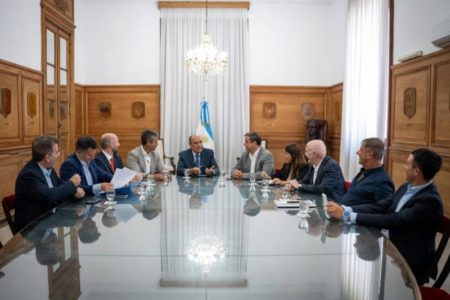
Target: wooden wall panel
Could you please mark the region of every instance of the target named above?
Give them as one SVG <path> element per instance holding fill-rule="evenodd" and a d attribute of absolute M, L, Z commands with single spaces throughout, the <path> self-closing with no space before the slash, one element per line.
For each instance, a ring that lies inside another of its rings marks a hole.
<path fill-rule="evenodd" d="M 42 88 L 41 84 L 40 77 L 36 75 L 37 76 L 31 77 L 23 77 L 22 86 L 22 99 L 24 127 L 24 141 L 29 142 L 36 136 L 41 134 L 43 132 L 42 127 L 43 121 L 41 112 L 43 107 L 41 95 L 42 95 Z"/>
<path fill-rule="evenodd" d="M 432 131 L 432 139 L 431 144 L 434 146 L 438 146 L 450 148 L 450 59 L 444 62 L 436 65 L 435 74 L 436 81 L 435 90 L 434 110 L 433 111 L 435 118 L 433 119 L 434 131 Z"/>
<path fill-rule="evenodd" d="M 450 184 L 448 179 L 450 175 L 450 49 L 444 49 L 415 60 L 393 66 L 392 71 L 392 87 L 390 103 L 390 136 L 389 141 L 388 164 L 389 173 L 392 177 L 396 186 L 405 181 L 403 163 L 411 151 L 420 147 L 430 147 L 439 153 L 443 158 L 443 165 L 441 170 L 435 178 L 435 182 L 444 201 L 445 214 L 450 216 Z M 411 99 L 404 108 L 405 90 L 411 87 L 416 89 L 416 106 L 415 114 L 409 119 L 407 112 L 413 107 Z"/>
<path fill-rule="evenodd" d="M 391 128 L 393 143 L 407 143 L 420 146 L 426 145 L 427 141 L 427 129 L 429 105 L 430 71 L 427 66 L 412 70 L 406 73 L 396 74 L 395 77 L 393 107 L 393 121 L 395 125 Z M 411 99 L 407 97 L 408 91 L 415 94 L 415 98 Z"/>
<path fill-rule="evenodd" d="M 274 156 L 276 168 L 280 168 L 283 162 L 282 156 L 285 145 L 292 143 L 303 143 L 304 139 L 307 119 L 325 119 L 328 123 L 328 128 L 332 130 L 334 139 L 340 141 L 340 126 L 342 98 L 342 84 L 331 87 L 294 87 L 272 86 L 250 86 L 250 126 L 251 130 L 260 133 L 263 139 L 268 139 L 268 147 Z M 332 140 L 327 141 L 328 151 L 334 158 L 339 159 L 339 149 L 333 149 L 337 144 Z M 339 114 L 339 118 L 335 118 L 335 114 Z"/>
<path fill-rule="evenodd" d="M 20 103 L 19 98 L 20 84 L 19 71 L 6 65 L 0 64 L 0 86 L 2 98 L 1 101 L 0 126 L 0 144 L 14 142 L 18 143 L 21 139 L 21 123 L 19 118 L 20 112 Z"/>
<path fill-rule="evenodd" d="M 126 85 L 104 86 L 87 86 L 77 85 L 75 91 L 75 112 L 77 121 L 75 125 L 75 138 L 83 134 L 87 134 L 99 140 L 101 135 L 106 132 L 113 132 L 117 134 L 121 144 L 119 153 L 125 162 L 127 152 L 140 144 L 140 135 L 143 130 L 148 129 L 153 129 L 159 132 L 160 128 L 160 92 L 159 85 Z"/>

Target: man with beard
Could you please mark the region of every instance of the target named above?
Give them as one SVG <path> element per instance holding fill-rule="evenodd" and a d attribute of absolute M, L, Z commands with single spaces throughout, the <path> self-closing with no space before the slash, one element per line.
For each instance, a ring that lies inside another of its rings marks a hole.
<path fill-rule="evenodd" d="M 100 147 L 101 145 L 101 151 L 95 156 L 95 161 L 98 167 L 107 173 L 113 175 L 117 168 L 123 168 L 123 163 L 121 158 L 118 153 L 118 148 L 120 145 L 119 140 L 116 134 L 112 133 L 106 133 L 101 136 Z"/>

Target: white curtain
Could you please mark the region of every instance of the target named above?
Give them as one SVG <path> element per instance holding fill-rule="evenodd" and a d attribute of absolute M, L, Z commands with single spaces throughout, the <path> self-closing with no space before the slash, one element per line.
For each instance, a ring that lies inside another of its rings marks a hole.
<path fill-rule="evenodd" d="M 206 90 L 203 77 L 187 70 L 184 60 L 187 51 L 200 46 L 204 27 L 205 9 L 179 8 L 177 9 L 161 9 L 161 134 L 165 141 L 165 148 L 168 154 L 177 157 L 178 152 L 188 148 L 188 136 L 194 133 L 200 117 L 200 104 L 205 95 L 208 102 L 212 129 L 214 136 L 216 158 L 221 168 L 228 172 L 234 164 L 243 149 L 242 144 L 244 133 L 249 130 L 249 62 L 248 13 L 246 9 L 208 9 L 208 31 L 215 47 L 220 51 L 227 51 L 229 60 L 229 68 L 225 74 L 212 76 L 208 78 Z"/>
<path fill-rule="evenodd" d="M 360 167 L 356 153 L 362 140 L 369 137 L 378 137 L 385 140 L 387 128 L 388 86 L 388 76 L 389 64 L 388 55 L 389 9 L 388 0 L 350 0 L 348 8 L 344 86 L 343 99 L 343 114 L 341 136 L 340 163 L 345 179 L 351 179 L 356 175 Z"/>

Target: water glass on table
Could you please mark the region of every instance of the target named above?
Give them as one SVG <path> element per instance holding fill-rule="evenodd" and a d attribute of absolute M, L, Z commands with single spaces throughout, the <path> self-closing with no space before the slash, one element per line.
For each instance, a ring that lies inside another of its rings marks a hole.
<path fill-rule="evenodd" d="M 106 199 L 107 199 L 104 204 L 107 205 L 112 205 L 116 204 L 116 201 L 114 201 L 115 197 L 115 189 L 113 188 L 111 188 L 106 191 Z"/>

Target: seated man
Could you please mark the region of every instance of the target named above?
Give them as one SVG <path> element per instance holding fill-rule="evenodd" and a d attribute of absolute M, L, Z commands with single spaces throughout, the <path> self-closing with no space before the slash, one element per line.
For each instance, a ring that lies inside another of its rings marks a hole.
<path fill-rule="evenodd" d="M 357 204 L 373 203 L 388 198 L 394 194 L 394 185 L 391 179 L 387 174 L 383 166 L 382 161 L 384 150 L 384 144 L 379 138 L 367 138 L 362 141 L 360 148 L 357 152 L 359 158 L 359 162 L 362 166 L 360 171 L 353 180 L 348 191 L 341 200 L 341 204 L 348 206 L 359 205 Z"/>
<path fill-rule="evenodd" d="M 202 140 L 201 136 L 197 135 L 191 135 L 189 138 L 190 149 L 185 150 L 179 153 L 179 158 L 177 166 L 177 175 L 183 175 L 185 170 L 188 169 L 190 174 L 194 176 L 216 176 L 220 174 L 220 171 L 214 156 L 214 151 L 210 149 L 203 148 Z"/>
<path fill-rule="evenodd" d="M 249 179 L 250 173 L 255 173 L 255 179 L 261 179 L 265 176 L 262 175 L 272 176 L 274 172 L 274 161 L 272 153 L 268 150 L 262 147 L 261 146 L 261 138 L 258 133 L 254 132 L 250 132 L 245 134 L 245 138 L 244 143 L 245 150 L 242 154 L 239 160 L 235 166 L 232 175 L 233 179 Z"/>
<path fill-rule="evenodd" d="M 74 174 L 68 178 L 68 182 L 63 182 L 57 175 L 53 168 L 56 161 L 60 154 L 58 145 L 56 140 L 49 136 L 39 136 L 34 139 L 32 143 L 32 158 L 21 170 L 16 180 L 15 193 L 16 197 L 15 208 L 15 226 L 19 230 L 54 207 L 66 200 L 84 197 L 84 191 L 79 187 L 81 180 L 80 175 Z"/>
<path fill-rule="evenodd" d="M 95 161 L 98 167 L 110 175 L 114 174 L 116 168 L 123 168 L 123 163 L 121 158 L 118 153 L 118 148 L 120 145 L 119 140 L 116 134 L 112 133 L 104 133 L 101 137 L 100 145 L 102 149 L 95 157 Z"/>
<path fill-rule="evenodd" d="M 141 145 L 135 148 L 128 152 L 127 159 L 126 167 L 135 171 L 139 172 L 146 178 L 152 178 L 159 181 L 163 181 L 164 177 L 162 173 L 164 169 L 163 165 L 158 153 L 154 150 L 158 147 L 158 135 L 155 131 L 151 130 L 146 130 L 141 133 Z"/>
<path fill-rule="evenodd" d="M 442 157 L 431 149 L 421 148 L 411 152 L 404 166 L 407 182 L 401 186 L 391 198 L 371 204 L 366 204 L 348 207 L 329 202 L 326 208 L 329 215 L 336 218 L 343 219 L 345 223 L 354 223 L 381 228 L 397 248 L 408 263 L 416 278 L 419 286 L 429 281 L 429 277 L 435 275 L 437 270 L 434 259 L 435 253 L 435 237 L 443 216 L 443 204 L 440 196 L 432 179 L 442 166 Z"/>
<path fill-rule="evenodd" d="M 290 187 L 297 189 L 300 191 L 318 194 L 325 193 L 327 196 L 335 201 L 340 202 L 345 193 L 345 185 L 342 170 L 335 160 L 328 156 L 325 144 L 322 140 L 312 140 L 306 145 L 305 154 L 310 164 L 308 172 L 300 182 L 294 179 L 289 182 Z"/>
<path fill-rule="evenodd" d="M 60 170 L 61 180 L 67 180 L 76 173 L 81 175 L 81 186 L 87 195 L 99 194 L 100 192 L 109 190 L 114 188 L 112 183 L 108 183 L 112 180 L 112 175 L 105 172 L 97 166 L 94 160 L 97 146 L 97 142 L 91 136 L 80 136 L 76 142 L 76 149 L 75 153 L 67 157 L 63 163 Z"/>

